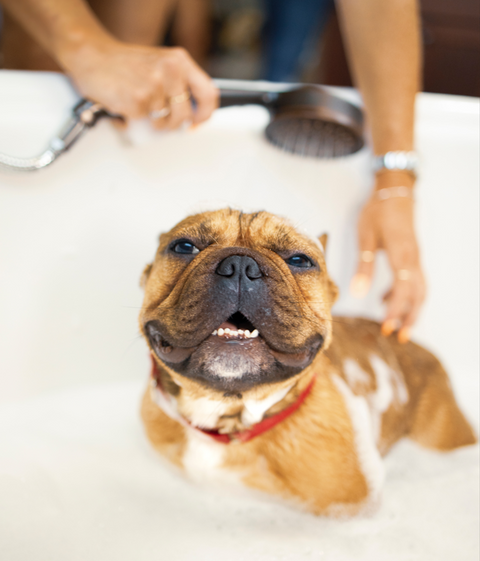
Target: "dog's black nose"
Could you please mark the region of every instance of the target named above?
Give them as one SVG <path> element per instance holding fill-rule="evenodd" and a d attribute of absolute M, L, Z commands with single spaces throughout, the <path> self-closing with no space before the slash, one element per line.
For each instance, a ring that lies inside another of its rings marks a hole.
<path fill-rule="evenodd" d="M 253 258 L 247 256 L 233 255 L 221 261 L 216 270 L 217 274 L 223 277 L 227 277 L 233 281 L 239 281 L 243 278 L 246 278 L 252 281 L 261 278 L 263 275 L 257 263 Z"/>

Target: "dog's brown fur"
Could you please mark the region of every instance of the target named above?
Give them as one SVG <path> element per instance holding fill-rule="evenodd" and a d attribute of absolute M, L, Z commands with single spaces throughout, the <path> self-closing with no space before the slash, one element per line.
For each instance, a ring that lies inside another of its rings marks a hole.
<path fill-rule="evenodd" d="M 157 357 L 163 390 L 174 398 L 179 414 L 191 420 L 196 404 L 201 398 L 216 399 L 224 407 L 215 427 L 222 432 L 237 432 L 246 428 L 241 415 L 245 402 L 250 399 L 262 399 L 282 388 L 290 388 L 286 396 L 265 412 L 266 418 L 293 403 L 315 374 L 316 381 L 312 391 L 298 410 L 272 429 L 245 443 L 226 445 L 209 441 L 204 446 L 221 447 L 222 470 L 236 474 L 247 486 L 302 503 L 316 514 L 335 513 L 339 505 L 352 513 L 358 511 L 371 500 L 376 501 L 375 474 L 370 473 L 360 443 L 358 414 L 368 410 L 372 419 L 378 418 L 379 430 L 375 444 L 382 455 L 402 436 L 408 436 L 425 447 L 447 450 L 476 442 L 475 435 L 456 404 L 446 373 L 437 359 L 426 350 L 413 343 L 400 345 L 394 336 L 384 338 L 377 323 L 363 319 L 331 318 L 330 309 L 336 297 L 336 287 L 327 275 L 322 251 L 286 221 L 265 213 L 247 216 L 231 209 L 189 217 L 162 238 L 155 262 L 144 271 L 145 301 L 140 320 L 141 328 L 161 311 L 174 331 L 178 315 L 174 312 L 192 307 L 192 296 L 183 290 L 188 285 L 190 291 L 200 282 L 208 290 L 208 271 L 202 268 L 202 259 L 207 260 L 207 250 L 202 251 L 187 265 L 166 254 L 169 242 L 187 236 L 212 252 L 221 252 L 230 247 L 243 248 L 251 255 L 265 255 L 276 266 L 268 273 L 274 276 L 273 289 L 280 283 L 287 283 L 289 294 L 295 294 L 299 302 L 293 301 L 279 313 L 288 315 L 291 310 L 304 322 L 306 331 L 317 329 L 324 337 L 323 347 L 306 368 L 284 380 L 256 385 L 240 392 L 227 394 L 197 380 L 180 374 Z M 155 448 L 177 466 L 183 467 L 186 451 L 194 430 L 169 417 L 153 400 L 149 388 L 142 403 L 142 416 L 148 436 Z M 293 245 L 300 251 L 313 256 L 319 264 L 319 270 L 299 274 L 291 274 L 281 255 Z M 381 380 L 375 369 L 375 360 L 385 369 L 383 389 L 379 387 Z M 303 334 L 294 329 L 291 334 L 292 343 L 301 344 Z M 388 394 L 386 410 L 379 405 L 382 391 Z M 346 370 L 348 361 L 354 365 L 354 376 Z"/>

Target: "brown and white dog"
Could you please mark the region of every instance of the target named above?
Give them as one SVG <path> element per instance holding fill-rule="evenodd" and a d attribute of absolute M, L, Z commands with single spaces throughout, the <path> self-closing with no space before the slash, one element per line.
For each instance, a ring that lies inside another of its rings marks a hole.
<path fill-rule="evenodd" d="M 382 337 L 378 323 L 362 319 L 332 318 L 330 311 L 338 290 L 327 274 L 322 244 L 298 232 L 288 221 L 265 212 L 246 214 L 229 209 L 190 216 L 161 237 L 155 261 L 144 270 L 145 297 L 139 323 L 152 353 L 152 380 L 142 402 L 142 416 L 149 439 L 160 453 L 194 477 L 237 481 L 249 487 L 301 503 L 316 514 L 355 513 L 378 502 L 383 480 L 382 457 L 397 440 L 406 435 L 426 447 L 445 451 L 476 442 L 474 433 L 457 406 L 445 371 L 435 356 L 412 342 L 400 346 L 395 337 Z"/>

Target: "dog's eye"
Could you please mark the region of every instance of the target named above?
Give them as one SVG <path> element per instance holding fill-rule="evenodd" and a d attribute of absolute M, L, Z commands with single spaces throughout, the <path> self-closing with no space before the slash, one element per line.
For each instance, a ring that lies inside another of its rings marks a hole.
<path fill-rule="evenodd" d="M 172 247 L 172 249 L 175 253 L 192 255 L 195 254 L 199 253 L 199 250 L 193 243 L 185 241 L 175 243 Z"/>
<path fill-rule="evenodd" d="M 312 262 L 306 255 L 302 254 L 296 254 L 285 260 L 287 264 L 294 267 L 303 268 L 309 268 L 313 266 Z"/>

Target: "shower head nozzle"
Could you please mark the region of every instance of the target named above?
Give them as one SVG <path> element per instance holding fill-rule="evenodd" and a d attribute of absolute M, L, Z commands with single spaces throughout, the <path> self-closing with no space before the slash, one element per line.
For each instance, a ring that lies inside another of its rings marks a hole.
<path fill-rule="evenodd" d="M 284 91 L 234 90 L 221 89 L 221 107 L 236 105 L 257 104 L 266 107 L 271 112 L 271 120 L 265 131 L 267 140 L 277 147 L 289 152 L 309 157 L 324 158 L 333 158 L 345 156 L 355 153 L 363 147 L 363 115 L 360 108 L 334 95 L 321 86 L 306 85 L 304 86 L 291 86 Z"/>

